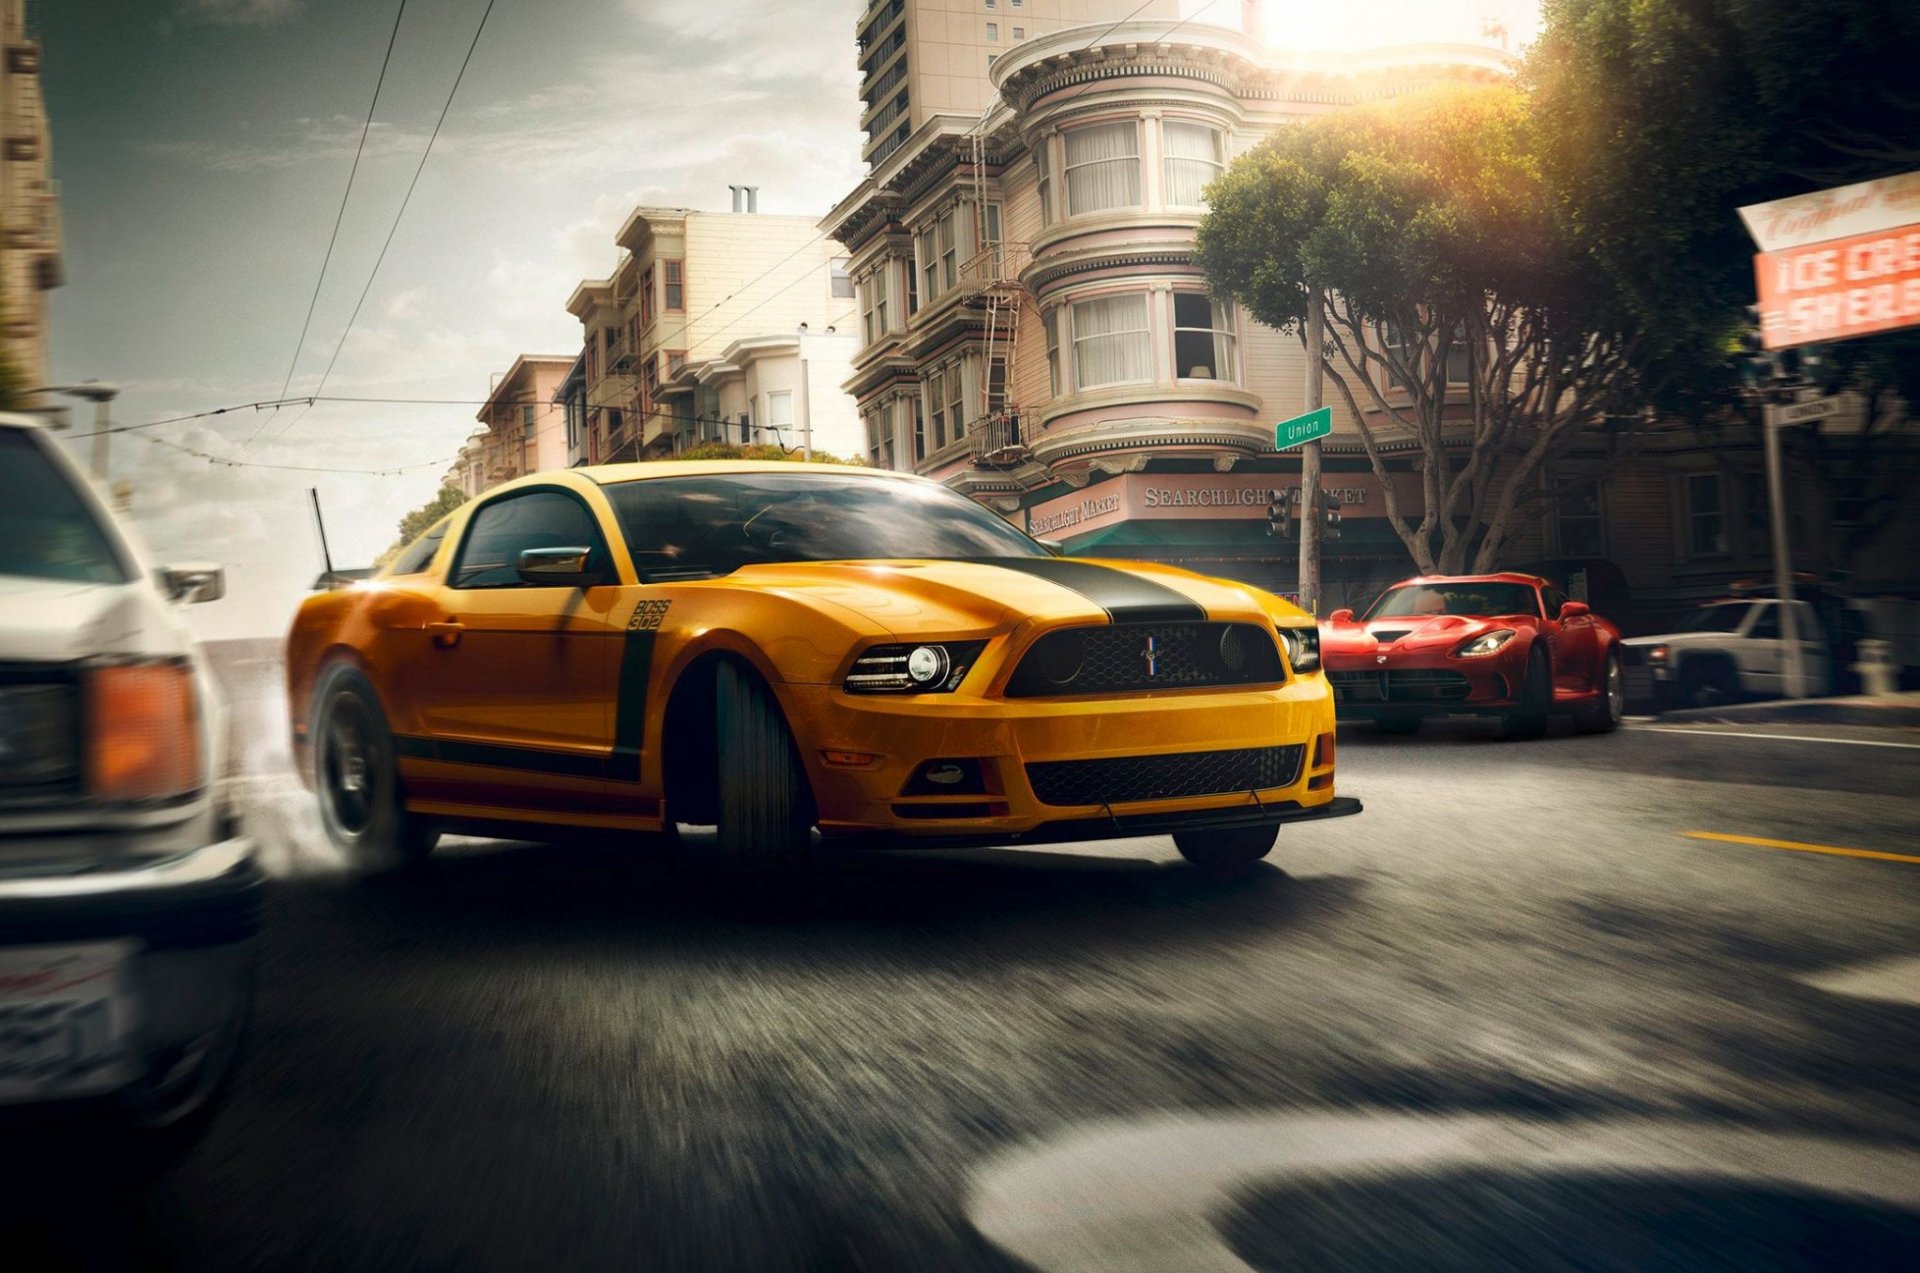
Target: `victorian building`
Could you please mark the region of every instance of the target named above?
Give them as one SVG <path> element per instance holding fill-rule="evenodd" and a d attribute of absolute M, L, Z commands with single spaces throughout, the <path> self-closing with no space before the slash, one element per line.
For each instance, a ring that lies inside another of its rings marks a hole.
<path fill-rule="evenodd" d="M 28 387 L 48 384 L 48 291 L 64 282 L 63 252 L 58 183 L 51 178 L 51 139 L 41 80 L 41 46 L 28 24 L 26 0 L 0 0 L 0 41 L 5 57 L 0 63 L 0 133 L 5 150 L 0 159 L 0 352 Z"/>

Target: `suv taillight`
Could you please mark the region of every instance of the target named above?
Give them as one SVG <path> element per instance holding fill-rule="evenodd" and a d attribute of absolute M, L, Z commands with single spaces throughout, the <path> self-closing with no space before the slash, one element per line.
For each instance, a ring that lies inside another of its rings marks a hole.
<path fill-rule="evenodd" d="M 88 794 L 95 799 L 118 802 L 164 801 L 185 796 L 202 787 L 199 711 L 191 667 L 183 661 L 106 663 L 90 669 L 87 681 L 86 773 Z"/>

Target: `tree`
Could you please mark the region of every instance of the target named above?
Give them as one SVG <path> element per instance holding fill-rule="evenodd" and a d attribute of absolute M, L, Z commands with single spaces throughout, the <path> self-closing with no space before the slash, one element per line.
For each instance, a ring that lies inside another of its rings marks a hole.
<path fill-rule="evenodd" d="M 1209 190 L 1210 211 L 1199 229 L 1197 254 L 1217 295 L 1236 300 L 1269 326 L 1303 333 L 1310 288 L 1325 296 L 1327 319 L 1322 361 L 1326 374 L 1358 423 L 1362 445 L 1384 488 L 1388 520 L 1423 573 L 1491 569 L 1511 532 L 1544 497 L 1542 476 L 1588 426 L 1632 396 L 1636 347 L 1607 279 L 1582 268 L 1568 221 L 1543 181 L 1536 124 L 1526 94 L 1511 86 L 1447 88 L 1329 114 L 1282 129 L 1241 159 Z M 1383 444 L 1411 439 L 1418 447 L 1425 500 L 1420 519 L 1403 516 L 1383 455 Z"/>
<path fill-rule="evenodd" d="M 465 503 L 467 498 L 460 489 L 443 485 L 427 503 L 403 516 L 398 525 L 399 536 L 376 560 L 376 565 L 384 565 L 442 518 Z"/>

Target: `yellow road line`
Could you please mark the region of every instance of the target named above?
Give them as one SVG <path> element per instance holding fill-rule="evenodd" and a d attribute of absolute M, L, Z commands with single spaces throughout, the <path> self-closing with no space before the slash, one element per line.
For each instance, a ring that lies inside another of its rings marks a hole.
<path fill-rule="evenodd" d="M 1688 838 L 1826 855 L 1920 864 L 1920 856 L 1879 851 L 1702 831 L 1689 831 L 1681 834 Z"/>

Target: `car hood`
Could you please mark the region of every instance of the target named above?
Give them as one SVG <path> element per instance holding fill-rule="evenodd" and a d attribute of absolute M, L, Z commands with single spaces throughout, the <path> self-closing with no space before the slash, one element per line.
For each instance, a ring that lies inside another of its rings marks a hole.
<path fill-rule="evenodd" d="M 1167 622 L 1185 620 L 1262 621 L 1268 613 L 1255 589 L 1155 564 L 1053 558 L 981 560 L 904 560 L 781 564 L 744 567 L 728 577 L 732 581 L 856 614 L 893 634 L 958 632 L 1010 626 L 1026 620 L 1104 622 Z"/>
<path fill-rule="evenodd" d="M 0 661 L 53 662 L 116 654 L 171 655 L 188 653 L 192 644 L 184 626 L 145 581 L 122 584 L 85 583 L 0 574 L 0 650 Z"/>
<path fill-rule="evenodd" d="M 1531 622 L 1526 616 L 1474 616 L 1441 615 L 1427 617 L 1413 616 L 1379 619 L 1364 623 L 1358 621 L 1323 624 L 1322 643 L 1323 655 L 1389 653 L 1401 650 L 1428 650 L 1436 646 L 1452 647 L 1490 630 L 1521 627 Z"/>

